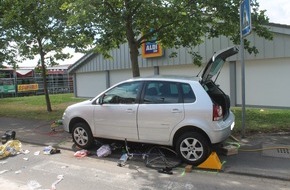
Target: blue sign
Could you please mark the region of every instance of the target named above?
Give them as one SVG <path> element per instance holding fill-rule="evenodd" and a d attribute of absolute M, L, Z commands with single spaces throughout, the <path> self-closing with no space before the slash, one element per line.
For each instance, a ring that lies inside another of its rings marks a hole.
<path fill-rule="evenodd" d="M 250 34 L 252 29 L 251 22 L 251 15 L 250 4 L 250 0 L 243 0 L 241 3 L 240 11 L 241 33 L 242 37 L 244 37 Z"/>

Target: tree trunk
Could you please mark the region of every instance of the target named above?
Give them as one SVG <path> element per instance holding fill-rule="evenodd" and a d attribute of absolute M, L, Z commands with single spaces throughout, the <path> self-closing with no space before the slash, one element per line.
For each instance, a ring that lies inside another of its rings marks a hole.
<path fill-rule="evenodd" d="M 43 85 L 45 97 L 47 107 L 47 111 L 50 112 L 52 111 L 51 104 L 48 91 L 47 86 L 46 70 L 45 60 L 44 59 L 45 54 L 41 49 L 40 53 L 41 61 L 42 71 Z"/>
<path fill-rule="evenodd" d="M 47 111 L 50 112 L 52 111 L 50 100 L 48 91 L 47 86 L 46 70 L 46 68 L 44 62 L 44 58 L 41 57 L 42 73 L 43 83 L 45 98 L 47 107 Z"/>
<path fill-rule="evenodd" d="M 129 47 L 132 70 L 133 77 L 138 77 L 140 76 L 140 72 L 139 68 L 138 59 L 139 54 L 138 45 L 137 41 L 135 39 L 135 35 L 132 27 L 132 23 L 133 21 L 132 16 L 128 16 L 126 20 L 126 35 Z M 130 9 L 128 6 L 129 2 L 130 1 L 125 1 L 125 6 L 129 9 Z"/>
<path fill-rule="evenodd" d="M 133 77 L 138 77 L 140 76 L 140 72 L 139 68 L 138 59 L 139 54 L 138 47 L 135 41 L 134 43 L 130 42 L 132 43 L 129 42 L 130 55 L 132 70 Z"/>

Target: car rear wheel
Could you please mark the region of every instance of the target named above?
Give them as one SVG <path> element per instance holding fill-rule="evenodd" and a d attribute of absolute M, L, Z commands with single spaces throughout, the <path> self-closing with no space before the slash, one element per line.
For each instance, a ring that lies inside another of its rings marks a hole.
<path fill-rule="evenodd" d="M 86 149 L 90 148 L 93 144 L 94 139 L 91 131 L 89 126 L 85 123 L 83 122 L 79 122 L 74 125 L 72 132 L 72 137 L 74 142 L 77 146 L 81 148 Z"/>
<path fill-rule="evenodd" d="M 188 132 L 181 135 L 176 142 L 176 152 L 178 153 L 182 160 L 188 164 L 197 166 L 206 160 L 211 152 L 211 151 L 208 140 L 202 135 L 196 132 Z"/>

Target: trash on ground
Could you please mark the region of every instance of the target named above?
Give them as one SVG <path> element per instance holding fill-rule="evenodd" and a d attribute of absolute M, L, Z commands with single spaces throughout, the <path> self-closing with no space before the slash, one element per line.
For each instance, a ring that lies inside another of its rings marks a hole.
<path fill-rule="evenodd" d="M 51 190 L 56 190 L 56 185 L 65 178 L 64 177 L 63 175 L 58 175 L 57 177 L 57 181 L 54 182 L 51 187 Z"/>
<path fill-rule="evenodd" d="M 129 157 L 127 153 L 123 153 L 125 154 L 121 154 L 123 155 L 121 156 L 117 165 L 121 167 L 123 167 L 126 163 L 129 158 Z"/>
<path fill-rule="evenodd" d="M 40 151 L 37 151 L 33 153 L 35 154 L 33 155 L 38 156 L 40 153 Z"/>
<path fill-rule="evenodd" d="M 28 182 L 27 185 L 27 186 L 30 188 L 28 189 L 35 190 L 41 187 L 41 185 L 36 181 L 34 180 L 32 180 Z"/>
<path fill-rule="evenodd" d="M 172 169 L 172 168 L 167 167 L 165 168 L 159 169 L 158 172 L 161 173 L 172 175 L 173 174 Z"/>
<path fill-rule="evenodd" d="M 52 146 L 48 146 L 43 149 L 43 154 L 48 154 L 46 155 L 50 154 L 51 149 L 52 151 Z"/>
<path fill-rule="evenodd" d="M 105 157 L 111 154 L 111 152 L 112 154 L 111 149 L 109 145 L 102 145 L 97 151 L 97 156 L 100 157 Z"/>
<path fill-rule="evenodd" d="M 2 170 L 1 172 L 0 170 L 0 175 L 4 173 L 8 172 L 8 170 Z"/>
<path fill-rule="evenodd" d="M 58 121 L 54 121 L 51 125 L 50 128 L 51 126 L 51 131 L 55 131 L 57 127 L 61 126 L 62 124 L 63 126 L 63 121 L 61 120 L 56 120 Z"/>
<path fill-rule="evenodd" d="M 4 144 L 10 140 L 15 140 L 16 132 L 11 130 L 7 130 L 2 137 L 2 144 Z"/>
<path fill-rule="evenodd" d="M 23 160 L 28 161 L 29 159 L 30 158 L 25 158 L 27 157 L 23 158 Z"/>
<path fill-rule="evenodd" d="M 43 153 L 44 154 L 48 155 L 53 154 L 60 153 L 60 150 L 52 147 L 53 146 L 48 146 L 44 148 Z"/>
<path fill-rule="evenodd" d="M 3 165 L 7 163 L 9 161 L 1 161 L 0 164 Z"/>
<path fill-rule="evenodd" d="M 19 174 L 23 172 L 20 170 L 17 171 L 15 171 L 15 174 Z"/>
<path fill-rule="evenodd" d="M 20 153 L 21 146 L 21 142 L 18 140 L 9 140 L 9 141 L 5 143 L 6 144 L 0 146 L 0 159 L 7 157 L 11 155 L 16 155 L 19 151 Z"/>
<path fill-rule="evenodd" d="M 86 156 L 89 155 L 89 151 L 84 149 L 83 149 L 81 150 L 80 150 L 74 153 L 75 158 L 76 157 L 80 157 L 81 158 Z"/>
<path fill-rule="evenodd" d="M 27 154 L 31 152 L 28 150 L 21 150 L 22 155 L 23 154 Z"/>

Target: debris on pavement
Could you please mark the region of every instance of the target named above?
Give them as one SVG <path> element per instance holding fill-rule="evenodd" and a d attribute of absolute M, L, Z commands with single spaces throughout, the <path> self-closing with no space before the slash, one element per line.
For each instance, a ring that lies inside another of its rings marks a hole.
<path fill-rule="evenodd" d="M 41 185 L 39 184 L 40 183 L 34 180 L 32 180 L 28 182 L 27 185 L 27 186 L 30 188 L 28 189 L 35 190 L 41 187 Z"/>
<path fill-rule="evenodd" d="M 43 154 L 48 155 L 53 154 L 60 153 L 60 150 L 52 147 L 53 146 L 48 146 L 44 148 L 43 153 Z"/>
<path fill-rule="evenodd" d="M 100 157 L 105 157 L 111 154 L 112 152 L 110 146 L 106 144 L 107 145 L 102 145 L 97 151 L 97 156 Z"/>
<path fill-rule="evenodd" d="M 64 177 L 63 175 L 59 175 L 58 174 L 57 179 L 53 184 L 52 183 L 51 190 L 56 190 L 56 185 L 65 178 Z"/>
<path fill-rule="evenodd" d="M 56 128 L 62 125 L 63 125 L 63 121 L 61 120 L 56 120 L 58 121 L 54 121 L 51 125 L 50 128 L 51 126 L 51 131 L 56 131 Z"/>
<path fill-rule="evenodd" d="M 82 158 L 83 157 L 87 157 L 85 156 L 89 155 L 89 151 L 84 149 L 80 150 L 74 153 L 74 156 L 77 157 Z"/>
<path fill-rule="evenodd" d="M 0 164 L 3 165 L 7 163 L 9 161 L 1 161 Z"/>
<path fill-rule="evenodd" d="M 1 172 L 0 170 L 0 175 L 4 173 L 8 172 L 8 170 L 2 170 Z"/>
<path fill-rule="evenodd" d="M 9 141 L 5 143 L 6 144 L 0 146 L 0 159 L 13 155 L 16 155 L 19 151 L 20 153 L 21 147 L 22 146 L 20 141 L 18 140 L 9 140 Z"/>
<path fill-rule="evenodd" d="M 31 152 L 28 150 L 21 150 L 20 153 L 25 154 L 27 154 Z"/>
<path fill-rule="evenodd" d="M 11 140 L 15 140 L 16 132 L 11 130 L 7 130 L 2 137 L 2 144 L 4 144 L 8 141 Z"/>

